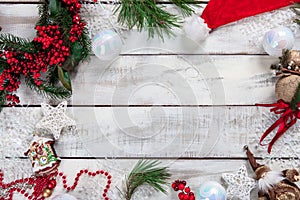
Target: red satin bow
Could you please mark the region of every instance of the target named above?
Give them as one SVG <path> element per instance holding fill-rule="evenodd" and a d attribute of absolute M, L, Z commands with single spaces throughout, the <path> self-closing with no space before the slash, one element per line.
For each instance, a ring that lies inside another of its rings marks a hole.
<path fill-rule="evenodd" d="M 268 145 L 268 149 L 268 153 L 270 153 L 273 145 L 286 131 L 296 123 L 297 119 L 300 119 L 300 112 L 298 108 L 296 110 L 292 110 L 289 104 L 285 102 L 282 100 L 278 100 L 277 103 L 269 104 L 256 104 L 256 106 L 269 107 L 274 107 L 270 109 L 270 112 L 274 112 L 276 114 L 280 114 L 280 118 L 270 127 L 266 130 L 260 139 L 260 145 L 266 145 L 268 144 L 262 144 L 263 141 L 278 125 L 279 127 L 276 134 Z"/>

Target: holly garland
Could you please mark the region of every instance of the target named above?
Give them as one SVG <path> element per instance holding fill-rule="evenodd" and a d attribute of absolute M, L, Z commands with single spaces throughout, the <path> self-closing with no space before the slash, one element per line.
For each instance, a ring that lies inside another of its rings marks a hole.
<path fill-rule="evenodd" d="M 79 15 L 81 6 L 77 0 L 50 0 L 43 3 L 39 8 L 39 19 L 35 27 L 37 34 L 32 41 L 9 34 L 0 34 L 0 41 L 0 109 L 6 103 L 10 106 L 16 105 L 20 102 L 19 98 L 15 93 L 18 89 L 21 83 L 21 77 L 24 76 L 26 85 L 39 94 L 56 99 L 62 99 L 69 98 L 72 93 L 71 81 L 69 73 L 78 65 L 80 61 L 86 60 L 89 55 L 91 47 L 89 38 L 87 34 L 86 24 Z"/>

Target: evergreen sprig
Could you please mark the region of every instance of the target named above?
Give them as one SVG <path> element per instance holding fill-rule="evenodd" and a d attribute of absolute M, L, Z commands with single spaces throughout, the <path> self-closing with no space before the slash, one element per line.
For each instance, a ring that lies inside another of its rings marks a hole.
<path fill-rule="evenodd" d="M 0 49 L 4 50 L 8 50 L 13 49 L 18 51 L 32 53 L 36 52 L 36 49 L 34 43 L 33 44 L 30 40 L 12 35 L 13 34 L 9 34 L 5 33 L 7 34 L 1 34 L 0 37 Z"/>
<path fill-rule="evenodd" d="M 58 85 L 52 85 L 46 82 L 43 82 L 43 84 L 39 86 L 36 85 L 32 76 L 26 76 L 25 79 L 26 83 L 28 87 L 36 92 L 40 95 L 44 96 L 45 97 L 49 97 L 53 99 L 63 99 L 70 98 L 72 93 L 70 91 L 63 87 Z"/>
<path fill-rule="evenodd" d="M 193 6 L 197 6 L 197 2 L 194 0 L 171 0 L 171 2 L 177 6 L 180 10 L 183 16 L 188 16 L 192 15 L 194 11 Z"/>
<path fill-rule="evenodd" d="M 119 12 L 118 18 L 118 22 L 123 25 L 125 25 L 130 29 L 136 27 L 138 31 L 142 31 L 144 29 L 148 30 L 148 35 L 153 38 L 156 33 L 162 40 L 164 32 L 168 35 L 173 35 L 173 29 L 181 26 L 182 21 L 180 17 L 176 15 L 170 13 L 164 10 L 164 6 L 160 4 L 156 4 L 156 0 L 123 0 L 120 5 L 116 7 L 115 13 Z M 191 5 L 192 3 L 196 3 L 195 0 L 171 0 L 181 11 L 184 16 L 190 16 L 194 11 Z"/>
<path fill-rule="evenodd" d="M 36 25 L 41 26 L 42 26 L 46 25 L 49 21 L 49 7 L 47 3 L 43 3 L 43 4 L 38 5 L 38 10 L 40 18 L 39 19 Z"/>
<path fill-rule="evenodd" d="M 124 195 L 126 200 L 130 200 L 132 197 L 137 188 L 144 184 L 148 184 L 153 188 L 158 191 L 165 193 L 166 193 L 165 187 L 163 186 L 168 184 L 167 181 L 170 177 L 171 175 L 169 172 L 167 167 L 159 167 L 160 162 L 159 161 L 139 160 L 130 173 L 126 181 L 126 190 Z"/>
<path fill-rule="evenodd" d="M 80 38 L 79 37 L 79 41 L 82 47 L 82 58 L 81 56 L 82 61 L 86 61 L 88 58 L 91 52 L 92 46 L 91 41 L 88 35 L 88 29 L 86 28 L 85 27 Z"/>

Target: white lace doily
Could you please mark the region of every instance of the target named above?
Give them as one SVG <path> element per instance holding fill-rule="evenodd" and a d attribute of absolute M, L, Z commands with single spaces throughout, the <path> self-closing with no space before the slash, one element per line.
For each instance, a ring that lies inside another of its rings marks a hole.
<path fill-rule="evenodd" d="M 89 1 L 84 1 L 82 4 L 81 14 L 84 19 L 87 23 L 87 27 L 89 31 L 89 35 L 91 39 L 95 34 L 96 34 L 106 29 L 110 29 L 116 31 L 121 37 L 123 32 L 123 31 L 128 29 L 126 27 L 121 25 L 117 22 L 118 20 L 118 13 L 114 14 L 116 7 L 116 0 L 112 0 L 114 1 L 109 1 L 103 2 L 97 1 L 96 3 L 92 3 Z"/>
<path fill-rule="evenodd" d="M 222 177 L 224 180 L 228 185 L 226 192 L 227 194 L 227 199 L 235 199 L 246 200 L 250 200 L 250 194 L 251 190 L 255 188 L 257 184 L 256 185 L 256 181 L 248 176 L 247 170 L 245 165 L 242 165 L 239 169 L 236 174 L 228 173 L 224 173 L 223 172 Z"/>
<path fill-rule="evenodd" d="M 298 26 L 294 21 L 297 15 L 288 7 L 280 9 L 269 12 L 268 12 L 239 20 L 235 25 L 238 30 L 244 35 L 248 37 L 249 42 L 251 46 L 255 47 L 260 46 L 261 43 L 262 45 L 262 40 L 265 33 L 271 29 L 277 27 L 281 26 L 285 26 L 289 28 L 296 34 L 298 29 Z"/>
<path fill-rule="evenodd" d="M 270 154 L 267 153 L 268 146 L 262 146 L 258 144 L 261 136 L 280 116 L 269 112 L 269 108 L 258 108 L 263 109 L 262 116 L 257 119 L 256 128 L 256 135 L 253 135 L 253 137 L 249 137 L 249 141 L 251 146 L 255 147 L 256 150 L 254 154 L 255 156 L 264 158 L 263 163 L 275 169 L 298 168 L 300 167 L 299 157 L 300 153 L 300 136 L 299 134 L 300 130 L 299 123 L 299 119 L 296 124 L 286 131 L 283 136 L 278 139 L 273 146 L 272 150 Z M 275 134 L 276 134 L 277 128 L 270 135 L 265 138 L 264 143 L 267 144 L 271 141 Z"/>

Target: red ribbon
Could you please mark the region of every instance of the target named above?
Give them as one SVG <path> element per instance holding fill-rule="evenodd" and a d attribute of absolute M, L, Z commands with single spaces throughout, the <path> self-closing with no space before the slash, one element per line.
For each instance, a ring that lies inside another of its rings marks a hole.
<path fill-rule="evenodd" d="M 268 153 L 270 153 L 273 145 L 286 131 L 296 123 L 297 119 L 300 119 L 300 112 L 298 108 L 296 110 L 292 110 L 289 104 L 285 102 L 282 100 L 278 100 L 277 103 L 269 104 L 256 104 L 256 106 L 268 107 L 272 107 L 269 111 L 280 115 L 280 118 L 270 127 L 266 130 L 260 139 L 260 145 L 268 145 Z M 273 138 L 269 144 L 262 144 L 263 141 L 278 125 L 279 127 L 276 134 Z"/>

